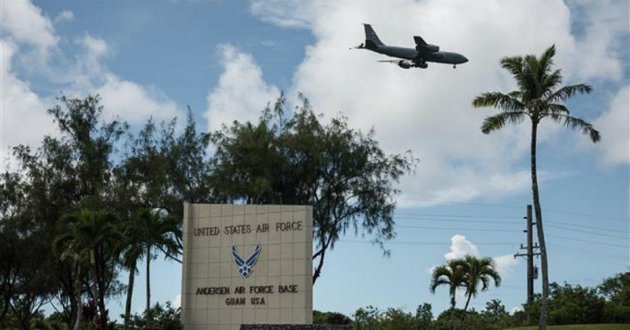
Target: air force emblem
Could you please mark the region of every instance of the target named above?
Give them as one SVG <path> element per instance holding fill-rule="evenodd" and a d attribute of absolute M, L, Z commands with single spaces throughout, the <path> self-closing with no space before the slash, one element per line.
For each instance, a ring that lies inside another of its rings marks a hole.
<path fill-rule="evenodd" d="M 256 263 L 259 257 L 262 250 L 261 244 L 258 243 L 254 251 L 250 257 L 245 261 L 238 253 L 237 249 L 235 245 L 232 246 L 231 251 L 233 257 L 235 262 L 238 267 L 238 272 L 246 279 L 253 271 L 253 267 Z"/>

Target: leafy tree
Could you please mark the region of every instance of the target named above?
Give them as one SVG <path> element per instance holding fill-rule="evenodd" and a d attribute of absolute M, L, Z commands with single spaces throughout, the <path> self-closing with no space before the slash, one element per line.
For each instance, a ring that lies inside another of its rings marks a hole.
<path fill-rule="evenodd" d="M 383 242 L 395 236 L 393 214 L 395 203 L 392 197 L 398 193 L 394 185 L 403 175 L 411 171 L 416 160 L 408 154 L 386 156 L 374 138 L 374 129 L 366 134 L 349 128 L 345 118 L 336 118 L 323 125 L 313 111 L 307 99 L 300 95 L 301 103 L 289 118 L 285 106 L 285 97 L 280 96 L 273 109 L 267 107 L 263 112 L 258 124 L 234 122 L 230 127 L 224 126 L 222 130 L 212 133 L 211 140 L 217 149 L 211 162 L 212 168 L 211 182 L 220 201 L 229 202 L 312 205 L 314 209 L 313 222 L 313 236 L 316 246 L 312 259 L 317 260 L 313 276 L 314 284 L 321 274 L 327 250 L 334 248 L 335 242 L 349 230 L 373 235 L 373 242 L 383 247 Z"/>
<path fill-rule="evenodd" d="M 605 319 L 607 322 L 630 323 L 630 272 L 617 274 L 604 280 L 602 284 L 597 287 L 598 292 L 606 299 L 604 310 Z"/>
<path fill-rule="evenodd" d="M 416 311 L 416 318 L 420 329 L 427 330 L 425 329 L 430 329 L 433 319 L 432 308 L 431 304 L 427 303 L 423 303 L 422 305 L 419 305 Z"/>
<path fill-rule="evenodd" d="M 466 288 L 467 300 L 464 309 L 466 311 L 472 296 L 476 297 L 479 291 L 485 291 L 489 288 L 490 280 L 494 282 L 495 286 L 500 286 L 501 278 L 495 267 L 495 263 L 493 259 L 488 257 L 486 258 L 478 258 L 474 256 L 468 255 L 461 259 L 456 259 L 456 263 L 464 273 L 464 280 Z M 478 287 L 480 281 L 482 285 L 481 289 Z"/>
<path fill-rule="evenodd" d="M 132 316 L 129 326 L 134 329 L 150 329 L 173 330 L 182 330 L 183 328 L 181 321 L 181 308 L 177 307 L 178 308 L 173 307 L 170 302 L 166 302 L 165 307 L 157 303 L 151 308 L 146 310 L 141 314 L 136 314 Z"/>
<path fill-rule="evenodd" d="M 54 290 L 56 298 L 64 310 L 63 314 L 68 325 L 78 324 L 83 286 L 77 284 L 85 281 L 85 273 L 72 258 L 59 259 L 50 248 L 59 230 L 64 227 L 59 224 L 64 215 L 76 212 L 82 208 L 105 209 L 112 207 L 110 190 L 111 180 L 111 157 L 115 150 L 115 144 L 126 129 L 126 124 L 116 121 L 102 122 L 100 118 L 103 109 L 98 96 L 89 96 L 83 99 L 61 97 L 59 105 L 55 106 L 48 111 L 58 125 L 59 134 L 55 136 L 45 136 L 40 147 L 33 151 L 29 146 L 19 145 L 12 150 L 19 162 L 20 168 L 19 175 L 23 180 L 23 206 L 19 208 L 20 226 L 39 233 L 41 243 L 48 247 L 42 254 L 49 260 L 55 260 L 48 264 L 48 277 L 56 279 Z"/>
<path fill-rule="evenodd" d="M 352 322 L 352 320 L 344 314 L 336 312 L 321 312 L 313 309 L 313 324 L 317 324 L 324 325 L 328 324 L 337 325 L 350 325 Z"/>
<path fill-rule="evenodd" d="M 430 293 L 435 293 L 436 288 L 440 286 L 445 285 L 449 287 L 449 292 L 451 307 L 453 310 L 456 305 L 456 292 L 458 288 L 465 288 L 467 287 L 465 271 L 461 268 L 461 262 L 456 259 L 452 259 L 447 261 L 445 265 L 437 266 L 432 272 L 430 288 Z"/>
<path fill-rule="evenodd" d="M 541 255 L 542 281 L 542 301 L 539 325 L 540 329 L 546 329 L 546 322 L 548 310 L 549 281 L 548 268 L 548 258 L 543 227 L 543 222 L 537 176 L 536 156 L 537 136 L 538 126 L 542 120 L 546 118 L 570 128 L 580 130 L 584 134 L 588 135 L 593 142 L 599 142 L 600 134 L 591 124 L 580 118 L 571 116 L 569 109 L 562 103 L 577 93 L 587 93 L 591 92 L 591 87 L 585 84 L 561 86 L 563 76 L 560 69 L 553 70 L 553 58 L 555 54 L 555 46 L 551 46 L 538 58 L 534 55 L 506 57 L 501 60 L 501 66 L 512 74 L 519 88 L 506 94 L 499 92 L 487 92 L 476 97 L 473 101 L 474 107 L 494 107 L 500 109 L 501 113 L 485 118 L 480 130 L 485 134 L 498 130 L 509 123 L 515 124 L 523 121 L 528 117 L 531 123 L 531 151 L 530 149 L 532 192 L 538 238 Z"/>

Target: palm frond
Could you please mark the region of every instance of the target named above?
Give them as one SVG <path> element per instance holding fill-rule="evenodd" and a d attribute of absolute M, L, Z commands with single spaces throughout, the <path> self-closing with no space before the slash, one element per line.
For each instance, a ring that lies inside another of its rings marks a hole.
<path fill-rule="evenodd" d="M 567 100 L 569 98 L 578 93 L 582 94 L 586 94 L 591 93 L 592 89 L 589 85 L 583 84 L 577 84 L 575 85 L 565 86 L 559 89 L 545 98 L 545 102 L 554 103 Z"/>
<path fill-rule="evenodd" d="M 517 98 L 513 97 L 513 95 L 519 95 L 518 92 L 512 92 L 508 94 L 504 94 L 499 92 L 488 92 L 476 97 L 472 103 L 474 107 L 495 107 L 500 109 L 504 111 L 514 111 L 521 110 L 525 109 L 525 105 Z"/>
<path fill-rule="evenodd" d="M 515 111 L 511 112 L 504 112 L 485 118 L 481 126 L 482 133 L 487 134 L 491 133 L 493 131 L 499 130 L 504 127 L 508 123 L 519 123 L 523 121 L 525 117 L 530 115 L 525 111 Z"/>
<path fill-rule="evenodd" d="M 573 129 L 579 129 L 583 135 L 588 135 L 592 142 L 595 143 L 599 142 L 601 140 L 601 136 L 599 132 L 593 126 L 593 125 L 580 118 L 570 116 L 562 115 L 558 116 L 564 120 L 564 126 Z"/>

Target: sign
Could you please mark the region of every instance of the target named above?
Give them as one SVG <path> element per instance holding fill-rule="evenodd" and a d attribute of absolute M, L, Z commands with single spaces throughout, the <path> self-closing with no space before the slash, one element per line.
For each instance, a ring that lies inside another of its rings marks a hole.
<path fill-rule="evenodd" d="M 239 330 L 241 324 L 312 324 L 312 206 L 188 204 L 184 206 L 184 245 L 182 291 L 182 321 L 185 329 L 198 329 Z"/>

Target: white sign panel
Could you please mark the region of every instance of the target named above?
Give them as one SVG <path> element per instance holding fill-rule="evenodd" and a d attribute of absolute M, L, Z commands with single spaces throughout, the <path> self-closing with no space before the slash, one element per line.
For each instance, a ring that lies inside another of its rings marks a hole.
<path fill-rule="evenodd" d="M 238 330 L 241 324 L 312 324 L 312 206 L 186 204 L 184 210 L 184 245 L 182 295 L 182 321 L 186 330 Z"/>

